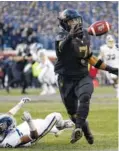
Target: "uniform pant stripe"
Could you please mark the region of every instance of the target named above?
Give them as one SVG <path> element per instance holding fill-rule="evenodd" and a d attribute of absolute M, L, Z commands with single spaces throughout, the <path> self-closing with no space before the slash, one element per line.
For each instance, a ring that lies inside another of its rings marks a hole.
<path fill-rule="evenodd" d="M 47 127 L 42 133 L 43 134 L 40 134 L 38 139 L 40 139 L 48 133 L 52 128 L 55 124 L 56 122 L 56 118 L 54 117 Z"/>

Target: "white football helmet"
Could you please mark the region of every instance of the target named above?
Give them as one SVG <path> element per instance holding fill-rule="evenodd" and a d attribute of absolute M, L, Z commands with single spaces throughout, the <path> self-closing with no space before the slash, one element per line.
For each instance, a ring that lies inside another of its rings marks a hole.
<path fill-rule="evenodd" d="M 112 35 L 108 35 L 106 38 L 106 43 L 108 47 L 113 48 L 115 45 L 115 40 L 113 36 Z"/>
<path fill-rule="evenodd" d="M 43 45 L 40 43 L 34 43 L 30 45 L 30 52 L 32 53 L 36 53 L 41 49 L 43 49 Z"/>

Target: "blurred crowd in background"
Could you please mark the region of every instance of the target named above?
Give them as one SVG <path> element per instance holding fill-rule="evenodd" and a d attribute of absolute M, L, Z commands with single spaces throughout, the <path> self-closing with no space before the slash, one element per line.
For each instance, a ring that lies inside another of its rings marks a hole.
<path fill-rule="evenodd" d="M 114 37 L 117 44 L 118 40 L 118 1 L 85 1 L 87 2 L 82 1 L 78 2 L 79 1 L 44 1 L 46 2 L 40 1 L 15 1 L 10 2 L 5 1 L 1 1 L 0 4 L 0 51 L 2 52 L 12 50 L 16 51 L 19 45 L 20 44 L 27 45 L 23 49 L 22 53 L 26 55 L 30 47 L 29 46 L 35 43 L 42 45 L 42 48 L 48 51 L 53 50 L 55 51 L 55 36 L 58 31 L 58 21 L 57 16 L 58 18 L 59 13 L 65 9 L 70 8 L 77 9 L 82 16 L 84 21 L 83 23 L 85 28 L 87 28 L 96 21 L 101 20 L 105 20 L 112 24 L 112 29 L 110 32 Z M 18 69 L 15 65 L 18 63 L 7 57 L 0 57 L 0 88 L 4 88 L 13 80 L 18 77 L 19 73 L 15 75 Z M 40 85 L 36 75 L 36 68 L 33 72 L 33 68 L 30 68 L 27 73 L 25 73 L 28 88 L 29 87 L 39 87 Z M 95 53 L 99 54 L 100 46 L 105 43 L 105 39 L 107 35 L 96 37 L 91 35 L 91 43 L 92 49 Z M 20 86 L 19 85 L 12 84 L 11 87 Z M 101 84 L 105 84 L 105 78 L 103 83 Z M 30 63 L 28 62 L 23 67 Z M 24 72 L 23 70 L 19 72 Z"/>
<path fill-rule="evenodd" d="M 29 43 L 27 44 L 32 43 L 35 41 L 42 43 L 45 49 L 50 49 L 54 50 L 55 48 L 54 38 L 58 30 L 58 22 L 57 18 L 60 12 L 65 9 L 70 8 L 77 9 L 83 17 L 84 21 L 84 27 L 87 28 L 93 23 L 98 20 L 105 20 L 112 24 L 112 28 L 111 32 L 115 37 L 117 42 L 118 32 L 118 2 L 116 1 L 88 1 L 84 2 L 84 1 L 79 2 L 77 1 L 64 1 L 66 2 L 60 1 L 51 1 L 41 2 L 43 1 L 35 2 L 23 1 L 9 2 L 1 1 L 0 4 L 0 46 L 1 50 L 8 48 L 12 48 L 13 50 L 16 48 L 17 44 L 23 41 Z M 102 37 L 92 37 L 92 46 L 93 50 L 98 51 L 100 46 L 105 40 L 105 36 L 100 36 Z"/>

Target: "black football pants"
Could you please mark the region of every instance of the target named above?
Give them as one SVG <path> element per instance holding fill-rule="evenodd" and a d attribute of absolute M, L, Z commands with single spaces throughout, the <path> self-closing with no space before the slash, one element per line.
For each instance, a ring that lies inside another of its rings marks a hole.
<path fill-rule="evenodd" d="M 60 75 L 59 75 L 58 79 L 58 83 L 61 96 L 63 102 L 65 106 L 70 117 L 75 124 L 76 126 L 76 128 L 82 128 L 87 118 L 89 111 L 90 99 L 93 92 L 93 86 L 92 79 L 88 76 L 85 77 L 79 80 L 75 80 L 67 79 L 67 78 Z"/>

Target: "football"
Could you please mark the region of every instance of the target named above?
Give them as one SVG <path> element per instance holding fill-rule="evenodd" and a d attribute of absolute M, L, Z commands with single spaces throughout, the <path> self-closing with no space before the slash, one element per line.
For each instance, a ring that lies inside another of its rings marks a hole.
<path fill-rule="evenodd" d="M 111 28 L 111 24 L 106 21 L 97 21 L 91 25 L 88 29 L 88 31 L 89 35 L 98 36 L 100 36 L 108 32 L 108 30 L 109 32 Z"/>

